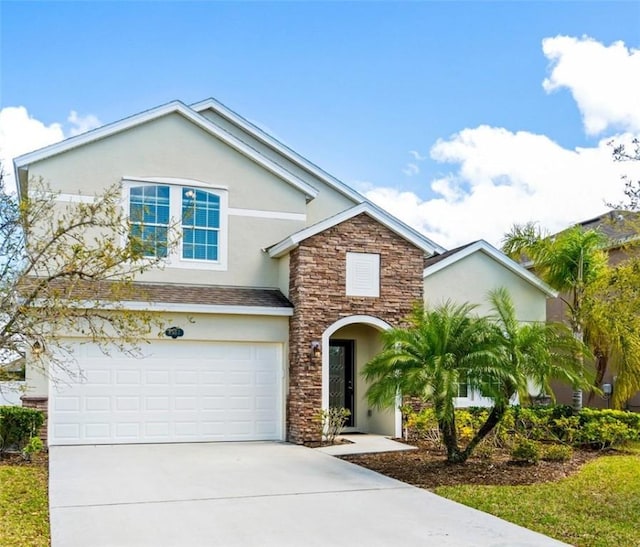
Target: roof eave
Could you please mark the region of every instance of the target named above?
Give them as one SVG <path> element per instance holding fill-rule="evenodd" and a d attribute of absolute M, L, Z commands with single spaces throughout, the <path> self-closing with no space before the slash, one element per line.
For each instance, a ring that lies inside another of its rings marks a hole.
<path fill-rule="evenodd" d="M 214 136 L 218 138 L 236 150 L 304 193 L 308 199 L 314 199 L 320 193 L 317 189 L 276 163 L 263 156 L 244 142 L 218 127 L 203 116 L 191 109 L 180 101 L 173 101 L 160 106 L 89 131 L 85 133 L 14 158 L 14 167 L 17 176 L 19 170 L 28 171 L 28 165 L 93 142 L 144 123 L 172 113 L 180 114 Z"/>
<path fill-rule="evenodd" d="M 209 98 L 190 105 L 193 110 L 200 112 L 208 109 L 212 110 L 225 119 L 251 135 L 259 141 L 285 157 L 303 169 L 324 182 L 356 203 L 361 203 L 367 200 L 364 196 L 325 171 L 264 131 L 259 127 L 215 99 Z"/>

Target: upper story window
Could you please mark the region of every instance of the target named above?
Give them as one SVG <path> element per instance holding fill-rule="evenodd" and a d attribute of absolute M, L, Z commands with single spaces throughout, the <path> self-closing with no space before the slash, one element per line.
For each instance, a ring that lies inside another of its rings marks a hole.
<path fill-rule="evenodd" d="M 167 257 L 168 249 L 168 233 L 170 218 L 170 186 L 138 186 L 130 188 L 129 209 L 129 216 L 131 224 L 131 234 L 140 240 L 144 247 L 143 252 L 145 256 L 152 256 Z"/>
<path fill-rule="evenodd" d="M 220 197 L 212 193 L 192 188 L 182 188 L 182 257 L 186 259 L 193 259 L 217 261 L 219 254 L 220 206 Z"/>
<path fill-rule="evenodd" d="M 131 223 L 130 233 L 142 242 L 144 255 L 167 258 L 169 266 L 187 268 L 226 269 L 227 213 L 227 193 L 225 189 L 202 187 L 202 183 L 195 181 L 193 187 L 179 184 L 155 184 L 151 182 L 133 182 L 125 180 L 125 197 L 128 201 L 129 218 Z M 179 230 L 179 242 L 175 249 L 169 248 L 170 232 L 171 228 Z M 175 182 L 191 182 L 179 180 Z"/>

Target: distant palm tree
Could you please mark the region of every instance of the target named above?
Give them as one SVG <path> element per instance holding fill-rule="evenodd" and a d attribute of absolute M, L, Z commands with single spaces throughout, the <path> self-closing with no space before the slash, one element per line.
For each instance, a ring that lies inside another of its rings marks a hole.
<path fill-rule="evenodd" d="M 585 331 L 588 321 L 585 311 L 585 300 L 588 287 L 598 279 L 607 269 L 607 255 L 603 249 L 606 239 L 600 231 L 586 230 L 579 226 L 575 226 L 553 237 L 542 232 L 534 222 L 523 225 L 516 225 L 504 236 L 503 251 L 516 260 L 529 259 L 537 275 L 561 293 L 560 297 L 566 305 L 566 317 L 575 338 L 582 343 L 585 339 Z M 578 410 L 582 408 L 582 390 L 575 385 L 572 400 L 573 409 Z"/>
<path fill-rule="evenodd" d="M 447 460 L 453 463 L 465 462 L 476 447 L 500 422 L 514 396 L 528 397 L 528 383 L 532 380 L 543 388 L 548 388 L 549 378 L 554 377 L 578 383 L 582 381 L 576 356 L 582 345 L 570 335 L 543 325 L 520 325 L 516 320 L 513 305 L 505 289 L 489 295 L 496 314 L 493 318 L 474 315 L 474 306 L 468 304 L 456 305 L 449 302 L 433 310 L 416 310 L 410 317 L 408 327 L 392 329 L 383 333 L 383 351 L 365 366 L 362 374 L 371 383 L 367 394 L 370 404 L 380 407 L 394 406 L 398 392 L 405 396 L 417 396 L 432 404 L 447 453 Z M 467 384 L 469 389 L 478 390 L 492 398 L 494 404 L 485 422 L 464 449 L 459 446 L 457 435 L 454 399 L 458 396 L 458 384 Z"/>

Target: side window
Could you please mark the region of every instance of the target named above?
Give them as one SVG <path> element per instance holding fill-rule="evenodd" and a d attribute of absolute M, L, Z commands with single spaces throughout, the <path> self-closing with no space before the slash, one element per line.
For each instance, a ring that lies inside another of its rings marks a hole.
<path fill-rule="evenodd" d="M 459 398 L 467 398 L 468 396 L 468 385 L 466 382 L 466 378 L 464 383 L 458 383 L 457 386 L 457 395 L 455 395 Z"/>
<path fill-rule="evenodd" d="M 129 203 L 129 216 L 131 224 L 130 233 L 142 245 L 142 252 L 144 256 L 166 257 L 168 250 L 168 233 L 170 214 L 170 187 L 162 185 L 155 186 L 145 185 L 130 188 Z"/>
<path fill-rule="evenodd" d="M 219 260 L 220 205 L 220 197 L 213 193 L 193 188 L 182 188 L 181 194 L 182 198 L 182 258 L 189 259 L 215 261 Z"/>

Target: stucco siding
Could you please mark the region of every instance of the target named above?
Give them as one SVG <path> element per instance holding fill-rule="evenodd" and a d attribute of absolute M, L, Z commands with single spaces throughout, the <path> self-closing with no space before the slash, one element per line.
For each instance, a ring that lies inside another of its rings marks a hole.
<path fill-rule="evenodd" d="M 546 297 L 541 291 L 484 253 L 476 252 L 425 278 L 424 291 L 426 306 L 434 307 L 448 300 L 458 303 L 469 302 L 478 305 L 477 312 L 481 314 L 486 314 L 490 312 L 490 306 L 487 302 L 487 295 L 489 291 L 503 286 L 509 291 L 516 309 L 516 313 L 518 321 L 544 321 L 546 316 Z"/>
<path fill-rule="evenodd" d="M 308 204 L 307 213 L 307 225 L 311 225 L 352 207 L 358 203 L 331 187 L 314 175 L 281 155 L 257 139 L 238 128 L 227 120 L 211 110 L 206 110 L 201 113 L 216 124 L 235 135 L 268 158 L 283 166 L 288 171 L 301 178 L 319 191 L 319 195 Z"/>
<path fill-rule="evenodd" d="M 193 179 L 213 185 L 229 187 L 229 207 L 305 213 L 305 197 L 301 192 L 178 114 L 173 113 L 122 132 L 30 165 L 30 174 L 35 177 L 41 176 L 52 184 L 55 190 L 65 193 L 81 193 L 91 195 L 110 185 L 120 182 L 123 176 L 154 177 L 173 177 Z"/>
<path fill-rule="evenodd" d="M 228 208 L 242 210 L 240 215 L 231 210 L 228 217 L 228 265 L 226 271 L 214 271 L 206 267 L 187 269 L 170 267 L 146 273 L 141 279 L 148 281 L 215 284 L 275 287 L 278 282 L 278 265 L 263 253 L 262 249 L 274 244 L 305 226 L 306 199 L 303 193 L 177 114 L 171 114 L 126 131 L 33 164 L 30 168 L 31 177 L 41 177 L 61 194 L 76 194 L 93 195 L 127 177 L 167 177 L 197 180 L 209 185 L 228 187 Z M 299 218 L 262 218 L 260 212 L 277 213 L 294 213 Z"/>
<path fill-rule="evenodd" d="M 278 261 L 272 259 L 262 250 L 303 228 L 303 223 L 299 221 L 281 220 L 234 216 L 230 214 L 228 232 L 228 271 L 214 271 L 202 269 L 182 269 L 168 267 L 162 270 L 154 270 L 146 272 L 139 278 L 144 281 L 155 282 L 172 282 L 255 287 L 278 287 L 279 279 Z"/>

